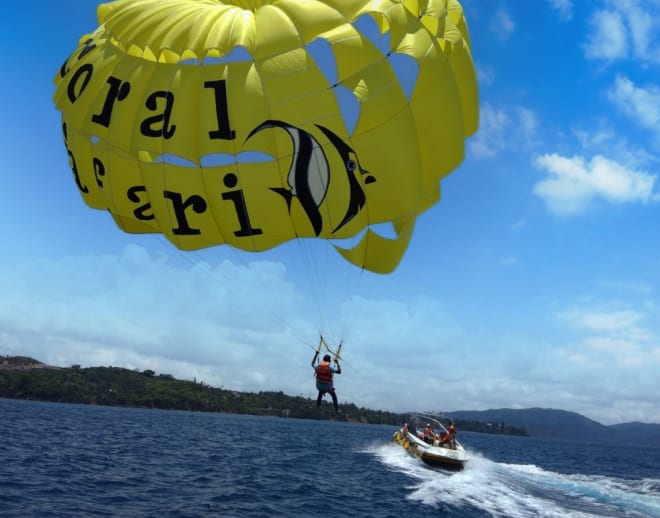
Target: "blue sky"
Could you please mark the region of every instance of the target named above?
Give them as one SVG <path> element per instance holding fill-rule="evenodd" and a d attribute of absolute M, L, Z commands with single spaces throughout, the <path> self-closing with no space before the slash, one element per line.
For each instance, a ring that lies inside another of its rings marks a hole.
<path fill-rule="evenodd" d="M 327 244 L 293 243 L 263 254 L 245 254 L 223 246 L 193 253 L 178 252 L 161 237 L 128 235 L 118 230 L 107 214 L 87 208 L 78 194 L 63 147 L 58 113 L 52 104 L 53 77 L 81 35 L 96 27 L 95 0 L 7 4 L 0 21 L 2 126 L 0 296 L 0 354 L 25 354 L 55 365 L 110 365 L 153 370 L 237 390 L 281 390 L 292 395 L 315 396 L 310 361 L 320 330 L 334 343 L 344 339 L 344 372 L 337 380 L 339 400 L 394 411 L 550 407 L 576 411 L 606 424 L 633 420 L 660 422 L 660 101 L 660 1 L 464 0 L 480 87 L 480 131 L 467 142 L 465 162 L 442 182 L 443 200 L 419 217 L 410 246 L 397 271 L 386 276 L 363 273 L 340 260 Z"/>

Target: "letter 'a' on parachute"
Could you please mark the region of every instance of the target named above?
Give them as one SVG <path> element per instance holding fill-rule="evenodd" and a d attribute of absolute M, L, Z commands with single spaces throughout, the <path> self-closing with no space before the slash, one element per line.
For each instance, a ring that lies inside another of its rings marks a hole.
<path fill-rule="evenodd" d="M 296 238 L 353 239 L 353 248 L 334 247 L 351 263 L 374 272 L 388 273 L 398 265 L 412 233 L 416 216 L 440 200 L 440 180 L 458 166 L 464 157 L 464 142 L 478 127 L 478 94 L 467 25 L 458 0 L 119 0 L 98 6 L 98 28 L 80 39 L 78 48 L 65 60 L 55 78 L 54 102 L 61 113 L 65 146 L 76 185 L 88 206 L 109 211 L 120 228 L 131 233 L 162 233 L 179 249 L 190 250 L 223 244 L 249 251 L 262 251 Z M 386 238 L 375 231 L 380 224 L 390 224 L 394 234 Z"/>

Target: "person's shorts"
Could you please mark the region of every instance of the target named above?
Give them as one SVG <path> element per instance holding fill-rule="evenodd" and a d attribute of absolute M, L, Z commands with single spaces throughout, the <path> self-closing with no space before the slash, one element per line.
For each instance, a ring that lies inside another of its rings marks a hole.
<path fill-rule="evenodd" d="M 323 392 L 330 392 L 334 390 L 334 388 L 332 384 L 326 383 L 316 383 L 316 387 L 318 391 Z"/>

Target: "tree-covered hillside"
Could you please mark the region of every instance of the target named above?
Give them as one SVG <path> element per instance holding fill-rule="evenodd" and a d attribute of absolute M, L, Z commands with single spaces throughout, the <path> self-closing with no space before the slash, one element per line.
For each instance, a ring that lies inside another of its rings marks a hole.
<path fill-rule="evenodd" d="M 157 374 L 151 370 L 140 372 L 116 367 L 60 368 L 48 366 L 30 358 L 20 357 L 0 357 L 0 397 L 86 404 L 231 413 L 317 419 L 333 419 L 378 424 L 400 425 L 407 415 L 358 407 L 351 403 L 340 404 L 341 414 L 333 414 L 330 404 L 325 403 L 319 411 L 314 401 L 304 397 L 287 395 L 282 392 L 240 392 L 213 387 L 200 382 L 178 380 L 167 374 Z M 524 435 L 526 431 L 503 425 L 496 429 L 483 423 L 456 420 L 459 430 Z"/>

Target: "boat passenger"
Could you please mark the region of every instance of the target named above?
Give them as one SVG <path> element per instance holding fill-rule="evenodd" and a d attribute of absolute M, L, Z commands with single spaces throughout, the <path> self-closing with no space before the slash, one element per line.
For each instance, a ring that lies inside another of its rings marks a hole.
<path fill-rule="evenodd" d="M 334 359 L 335 367 L 331 366 L 331 356 L 327 354 L 323 357 L 323 361 L 318 363 L 315 367 L 314 363 L 316 356 L 316 354 L 312 362 L 312 366 L 315 370 L 316 382 L 316 387 L 318 391 L 317 402 L 317 408 L 319 408 L 323 397 L 326 393 L 329 393 L 333 401 L 335 412 L 339 412 L 337 396 L 334 388 L 333 379 L 334 374 L 341 374 L 341 368 L 337 359 Z"/>
<path fill-rule="evenodd" d="M 427 424 L 424 430 L 423 437 L 423 439 L 426 443 L 433 444 L 434 437 L 435 435 L 431 428 L 431 424 Z"/>
<path fill-rule="evenodd" d="M 449 427 L 449 441 L 451 448 L 455 449 L 456 447 L 456 441 L 455 437 L 457 433 L 457 431 L 453 421 L 452 421 Z"/>

